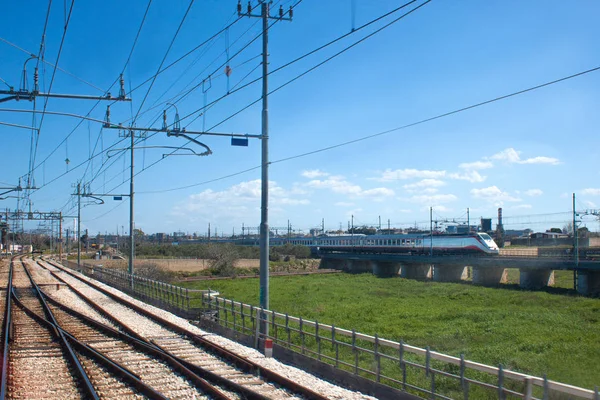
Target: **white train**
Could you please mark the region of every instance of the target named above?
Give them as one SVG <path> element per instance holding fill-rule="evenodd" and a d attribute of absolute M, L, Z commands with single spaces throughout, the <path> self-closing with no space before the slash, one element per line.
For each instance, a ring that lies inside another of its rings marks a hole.
<path fill-rule="evenodd" d="M 427 254 L 431 252 L 435 254 L 455 254 L 476 253 L 493 255 L 499 253 L 499 248 L 492 238 L 487 233 L 472 233 L 470 234 L 441 234 L 437 235 L 415 234 L 391 235 L 350 235 L 330 237 L 326 236 L 310 239 L 312 243 L 307 245 L 317 246 L 319 252 L 345 252 L 349 251 L 383 253 L 396 253 Z"/>

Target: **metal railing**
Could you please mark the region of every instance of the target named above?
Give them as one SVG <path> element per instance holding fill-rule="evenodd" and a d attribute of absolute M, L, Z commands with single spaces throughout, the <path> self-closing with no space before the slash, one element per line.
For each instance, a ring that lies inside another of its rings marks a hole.
<path fill-rule="evenodd" d="M 197 290 L 192 290 L 167 283 L 133 275 L 125 271 L 97 266 L 81 265 L 80 271 L 87 276 L 95 279 L 120 290 L 141 300 L 168 310 L 178 315 L 186 317 L 195 316 L 199 314 L 202 310 L 198 308 L 201 303 L 201 295 L 207 291 Z M 73 269 L 78 270 L 76 263 L 69 263 L 69 267 Z"/>
<path fill-rule="evenodd" d="M 188 318 L 204 318 L 254 339 L 255 347 L 266 338 L 283 347 L 331 365 L 338 369 L 405 391 L 432 399 L 475 398 L 518 398 L 529 399 L 574 398 L 600 400 L 598 389 L 590 390 L 549 380 L 545 377 L 537 377 L 505 369 L 502 365 L 496 367 L 467 360 L 463 356 L 457 357 L 410 345 L 400 341 L 394 341 L 349 330 L 257 307 L 217 296 L 218 292 L 207 290 L 194 291 L 166 283 L 131 275 L 123 271 L 100 267 L 82 266 L 82 273 L 140 299 Z M 263 320 L 269 327 L 269 336 L 259 334 L 258 327 Z M 76 270 L 76 264 L 68 266 Z"/>
<path fill-rule="evenodd" d="M 455 357 L 411 345 L 336 327 L 252 306 L 206 293 L 202 297 L 202 305 L 206 311 L 204 315 L 220 325 L 248 335 L 262 340 L 266 337 L 259 334 L 257 328 L 262 320 L 269 325 L 269 338 L 279 345 L 351 373 L 393 387 L 432 399 L 473 398 L 520 398 L 527 399 L 576 398 L 600 400 L 597 386 L 594 391 L 552 381 L 544 377 L 537 377 L 505 369 L 501 366 L 495 367 L 467 360 L 463 356 Z"/>

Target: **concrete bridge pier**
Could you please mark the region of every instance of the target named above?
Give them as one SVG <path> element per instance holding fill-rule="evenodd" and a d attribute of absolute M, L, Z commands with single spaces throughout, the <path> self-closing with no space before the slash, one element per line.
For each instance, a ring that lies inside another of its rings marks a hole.
<path fill-rule="evenodd" d="M 553 286 L 555 282 L 554 270 L 548 270 L 530 269 L 520 268 L 520 277 L 519 284 L 522 289 L 538 290 L 548 286 Z"/>
<path fill-rule="evenodd" d="M 319 266 L 319 269 L 326 269 L 343 270 L 347 270 L 346 266 L 347 260 L 338 259 L 326 258 L 321 258 Z"/>
<path fill-rule="evenodd" d="M 588 296 L 600 296 L 600 271 L 578 270 L 577 281 L 577 292 L 583 295 Z"/>
<path fill-rule="evenodd" d="M 394 262 L 376 261 L 372 261 L 372 270 L 373 274 L 380 278 L 384 278 L 397 276 L 400 269 L 400 263 Z"/>
<path fill-rule="evenodd" d="M 401 272 L 401 276 L 402 278 L 422 280 L 429 279 L 432 277 L 432 264 L 414 263 L 402 263 Z"/>
<path fill-rule="evenodd" d="M 347 268 L 346 270 L 351 273 L 367 273 L 365 272 L 371 273 L 373 270 L 373 268 L 370 261 L 368 260 L 358 260 L 354 259 L 352 260 L 347 260 Z"/>
<path fill-rule="evenodd" d="M 433 280 L 439 282 L 460 282 L 468 278 L 468 272 L 467 268 L 463 265 L 438 265 L 436 264 L 433 269 Z"/>
<path fill-rule="evenodd" d="M 501 283 L 507 283 L 507 278 L 508 272 L 505 268 L 499 267 L 472 267 L 473 272 L 472 281 L 474 285 L 491 286 L 495 286 Z"/>

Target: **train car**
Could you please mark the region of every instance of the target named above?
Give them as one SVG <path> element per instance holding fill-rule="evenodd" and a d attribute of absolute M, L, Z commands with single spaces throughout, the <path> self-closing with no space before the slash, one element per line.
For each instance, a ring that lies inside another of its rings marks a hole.
<path fill-rule="evenodd" d="M 450 234 L 430 235 L 420 234 L 356 236 L 349 235 L 333 237 L 320 237 L 316 239 L 319 252 L 346 252 L 350 251 L 366 253 L 396 253 L 427 254 L 431 252 L 435 254 L 483 254 L 494 255 L 500 253 L 497 245 L 487 233 L 472 233 L 470 234 Z"/>

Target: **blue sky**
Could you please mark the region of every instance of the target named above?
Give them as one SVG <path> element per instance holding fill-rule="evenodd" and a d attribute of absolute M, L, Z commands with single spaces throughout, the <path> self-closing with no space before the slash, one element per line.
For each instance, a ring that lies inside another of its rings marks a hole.
<path fill-rule="evenodd" d="M 327 151 L 272 164 L 270 223 L 277 228 L 292 223 L 293 228 L 306 230 L 319 225 L 324 217 L 327 230 L 345 226 L 353 214 L 356 225 L 382 222 L 400 226 L 428 221 L 430 205 L 437 219 L 464 218 L 468 206 L 472 218 L 495 217 L 498 207 L 503 207 L 509 228 L 564 226 L 570 216 L 538 215 L 570 211 L 572 192 L 577 193 L 579 209 L 600 207 L 598 126 L 600 122 L 600 70 L 515 97 Z M 382 132 L 599 66 L 598 1 L 467 1 L 453 2 L 436 0 L 270 96 L 270 159 L 275 161 Z M 251 140 L 248 148 L 230 146 L 229 138 L 200 137 L 214 151 L 210 157 L 161 156 L 168 151 L 148 148 L 136 151 L 136 200 L 136 226 L 147 232 L 205 232 L 209 222 L 220 232 L 240 232 L 241 225 L 258 226 L 260 219 L 260 169 L 260 142 Z M 73 216 L 72 185 L 81 179 L 96 193 L 127 193 L 129 159 L 117 153 L 101 153 L 102 147 L 127 148 L 116 130 L 102 130 L 100 123 L 84 122 L 59 146 L 80 121 L 72 118 L 47 115 L 41 130 L 34 174 L 37 190 L 31 196 L 33 210 L 60 210 Z M 52 92 L 101 95 L 122 71 L 148 2 L 138 0 L 129 2 L 106 1 L 99 3 L 75 2 L 58 65 L 96 87 L 90 86 L 58 70 Z M 167 100 L 193 85 L 199 87 L 177 105 L 181 117 L 226 94 L 228 83 L 220 65 L 259 33 L 260 20 L 245 18 L 230 27 L 228 38 L 223 34 L 158 76 L 135 124 L 160 128 L 160 116 Z M 270 70 L 277 67 L 403 4 L 395 0 L 355 0 L 355 17 L 352 21 L 351 0 L 318 1 L 304 0 L 295 8 L 294 21 L 277 23 L 270 30 Z M 190 2 L 154 0 L 125 75 L 127 90 L 154 75 Z M 235 20 L 236 1 L 195 1 L 165 62 L 169 64 Z M 30 52 L 38 53 L 48 3 L 42 1 L 7 4 L 0 37 Z M 4 153 L 0 161 L 2 185 L 11 186 L 28 173 L 30 131 L 0 125 Z M 181 122 L 189 130 L 209 129 L 260 97 L 260 82 L 224 98 L 197 120 Z M 104 205 L 85 205 L 81 224 L 93 234 L 128 226 L 128 204 L 107 199 Z M 276 88 L 401 14 L 396 14 L 270 76 L 269 88 Z M 231 61 L 230 89 L 260 76 L 260 43 L 259 39 Z M 17 88 L 27 55 L 4 42 L 0 42 L 0 78 Z M 46 38 L 45 60 L 55 63 L 65 22 L 64 3 L 54 3 L 51 10 Z M 216 127 L 213 131 L 259 134 L 260 128 L 260 102 Z M 131 93 L 134 102 L 112 104 L 112 122 L 131 122 L 149 88 L 148 83 Z M 94 101 L 50 99 L 47 110 L 86 115 L 94 105 Z M 183 146 L 186 141 L 158 133 L 138 146 Z M 31 114 L 0 112 L 0 122 L 31 125 Z M 0 108 L 32 110 L 31 102 L 3 102 Z M 40 68 L 40 84 L 48 89 L 53 67 Z M 106 101 L 89 113 L 92 118 L 104 119 Z M 16 200 L 2 200 L 0 206 L 15 209 Z M 35 61 L 28 62 L 30 86 Z M 173 123 L 174 109 L 168 108 L 168 121 Z M 24 14 L 32 28 L 23 29 Z M 589 228 L 598 229 L 598 224 L 587 220 Z M 44 99 L 38 99 L 37 108 L 43 108 Z M 86 164 L 91 154 L 100 154 Z"/>

